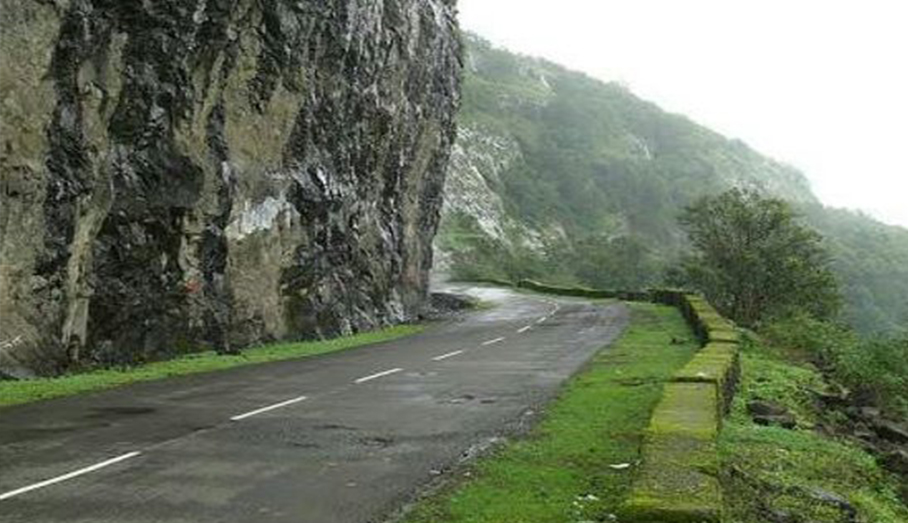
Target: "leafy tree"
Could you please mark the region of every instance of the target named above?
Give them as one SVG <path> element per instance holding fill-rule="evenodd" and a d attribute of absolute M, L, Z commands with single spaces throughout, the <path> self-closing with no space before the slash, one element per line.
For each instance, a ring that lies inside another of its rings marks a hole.
<path fill-rule="evenodd" d="M 658 275 L 658 269 L 651 252 L 638 237 L 622 236 L 611 239 L 595 237 L 578 242 L 572 264 L 577 275 L 583 282 L 598 288 L 622 290 L 641 290 L 652 284 Z"/>
<path fill-rule="evenodd" d="M 753 191 L 734 189 L 717 196 L 703 197 L 685 209 L 679 221 L 688 234 L 696 252 L 682 263 L 688 282 L 706 295 L 719 310 L 742 325 L 751 327 L 773 316 L 780 316 L 801 310 L 822 318 L 832 317 L 838 310 L 840 302 L 837 283 L 829 267 L 830 258 L 822 244 L 822 236 L 798 222 L 798 217 L 787 202 L 763 196 Z"/>

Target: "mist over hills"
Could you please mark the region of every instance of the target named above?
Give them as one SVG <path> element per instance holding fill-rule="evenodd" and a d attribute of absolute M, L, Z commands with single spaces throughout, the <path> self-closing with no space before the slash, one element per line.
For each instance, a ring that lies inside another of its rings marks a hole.
<path fill-rule="evenodd" d="M 665 273 L 687 249 L 687 240 L 675 221 L 681 209 L 698 197 L 736 187 L 753 189 L 791 201 L 809 224 L 824 235 L 847 301 L 843 318 L 864 333 L 889 332 L 905 328 L 908 307 L 908 229 L 886 225 L 860 213 L 824 207 L 812 191 L 806 177 L 795 168 L 762 155 L 739 140 L 731 140 L 680 115 L 670 114 L 618 84 L 603 82 L 542 59 L 521 56 L 495 47 L 476 35 L 464 35 L 466 52 L 460 128 L 449 173 L 443 218 L 436 244 L 440 268 L 456 277 L 535 278 L 613 288 L 639 288 L 662 283 Z"/>

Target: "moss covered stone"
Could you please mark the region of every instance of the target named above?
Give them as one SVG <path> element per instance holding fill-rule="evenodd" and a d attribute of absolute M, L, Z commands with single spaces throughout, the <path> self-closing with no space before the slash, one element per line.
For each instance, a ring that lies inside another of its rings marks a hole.
<path fill-rule="evenodd" d="M 715 343 L 725 343 L 736 344 L 741 342 L 740 334 L 734 328 L 716 328 L 708 332 L 709 341 Z"/>
<path fill-rule="evenodd" d="M 705 347 L 683 368 L 672 379 L 677 382 L 702 383 L 709 383 L 715 386 L 719 401 L 720 414 L 724 414 L 728 410 L 736 388 L 739 375 L 739 362 L 738 345 L 729 343 L 711 343 Z"/>
<path fill-rule="evenodd" d="M 717 436 L 718 424 L 717 413 L 718 397 L 714 386 L 709 383 L 689 383 L 678 382 L 666 384 L 662 400 L 654 411 L 648 433 L 654 436 L 669 434 L 676 436 L 713 440 Z"/>
<path fill-rule="evenodd" d="M 691 361 L 673 376 L 672 382 L 666 385 L 662 400 L 654 411 L 643 449 L 643 462 L 630 495 L 623 508 L 621 520 L 641 522 L 712 522 L 721 520 L 722 494 L 718 479 L 719 465 L 716 444 L 723 416 L 730 406 L 739 376 L 739 335 L 733 323 L 723 317 L 701 296 L 656 290 L 652 294 L 653 300 L 677 306 L 705 346 Z"/>
<path fill-rule="evenodd" d="M 618 298 L 622 294 L 616 291 L 592 289 L 581 287 L 569 287 L 546 284 L 530 280 L 521 280 L 516 284 L 520 288 L 545 293 L 564 296 L 579 297 L 597 299 L 605 299 Z"/>
<path fill-rule="evenodd" d="M 662 401 L 655 409 L 647 435 L 643 453 L 643 462 L 634 486 L 622 512 L 623 520 L 643 522 L 687 522 L 718 521 L 722 504 L 721 493 L 717 478 L 718 464 L 716 445 L 718 426 L 718 397 L 715 385 L 711 383 L 671 383 L 666 386 Z"/>

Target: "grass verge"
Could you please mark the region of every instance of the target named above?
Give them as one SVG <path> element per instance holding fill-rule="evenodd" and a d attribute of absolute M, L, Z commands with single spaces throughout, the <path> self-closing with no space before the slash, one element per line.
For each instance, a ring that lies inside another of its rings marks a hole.
<path fill-rule="evenodd" d="M 789 363 L 761 347 L 749 347 L 742 355 L 742 387 L 734 402 L 732 413 L 720 436 L 720 455 L 726 475 L 724 482 L 727 520 L 742 523 L 774 521 L 807 521 L 826 522 L 855 521 L 881 523 L 902 523 L 908 520 L 908 509 L 897 499 L 897 481 L 879 467 L 871 455 L 850 443 L 825 437 L 813 429 L 825 414 L 816 410 L 810 391 L 823 389 L 823 378 L 817 371 L 807 366 Z M 748 415 L 745 405 L 755 399 L 770 400 L 784 406 L 798 418 L 796 430 L 755 425 Z"/>
<path fill-rule="evenodd" d="M 403 519 L 409 523 L 471 522 L 518 523 L 581 521 L 602 521 L 617 510 L 629 490 L 633 471 L 609 466 L 637 462 L 644 431 L 650 420 L 651 412 L 661 397 L 662 385 L 689 360 L 698 347 L 697 342 L 678 311 L 668 306 L 631 303 L 632 322 L 626 333 L 614 346 L 598 353 L 584 372 L 568 383 L 559 396 L 547 409 L 544 419 L 527 437 L 510 443 L 494 453 L 469 466 L 461 481 L 455 481 L 415 505 Z"/>
<path fill-rule="evenodd" d="M 323 341 L 277 344 L 249 349 L 236 356 L 219 355 L 213 352 L 205 352 L 189 355 L 166 361 L 157 362 L 126 368 L 104 369 L 53 378 L 16 381 L 0 382 L 0 407 L 8 406 L 118 387 L 132 383 L 228 369 L 248 365 L 309 357 L 395 339 L 415 334 L 426 328 L 420 325 L 401 325 L 377 331 Z"/>

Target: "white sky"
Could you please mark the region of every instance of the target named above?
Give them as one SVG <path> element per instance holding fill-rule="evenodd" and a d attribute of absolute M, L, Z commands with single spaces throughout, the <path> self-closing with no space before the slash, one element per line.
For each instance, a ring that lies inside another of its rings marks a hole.
<path fill-rule="evenodd" d="M 604 80 L 621 80 L 639 95 L 725 134 L 745 141 L 758 150 L 804 170 L 819 197 L 828 205 L 861 209 L 886 222 L 908 227 L 908 0 L 458 0 L 463 27 L 515 52 L 544 57 Z"/>

